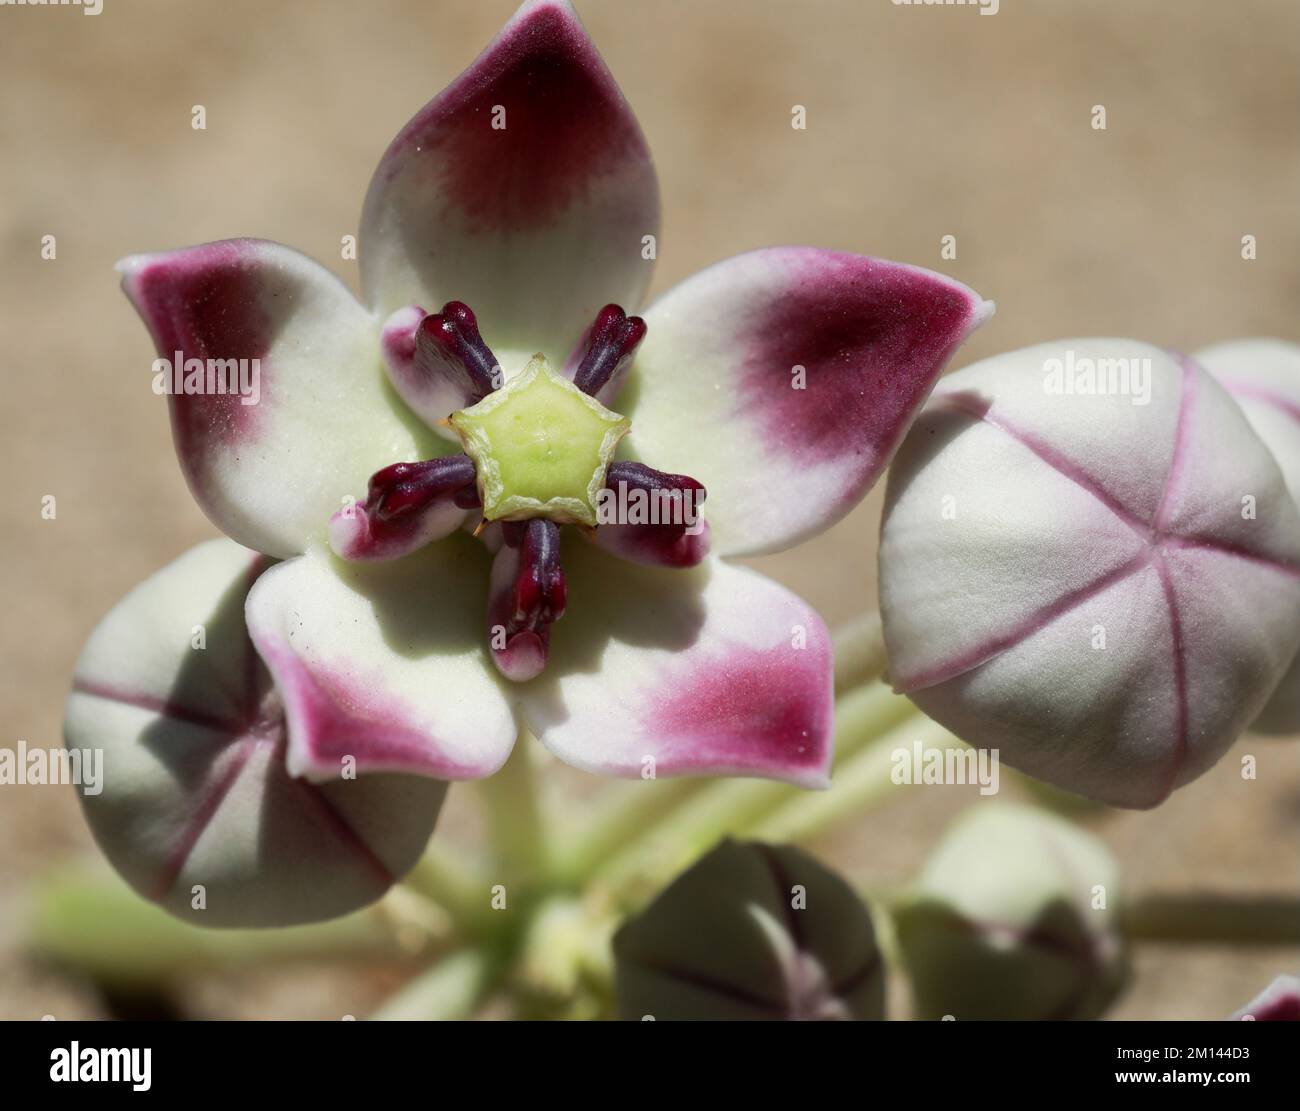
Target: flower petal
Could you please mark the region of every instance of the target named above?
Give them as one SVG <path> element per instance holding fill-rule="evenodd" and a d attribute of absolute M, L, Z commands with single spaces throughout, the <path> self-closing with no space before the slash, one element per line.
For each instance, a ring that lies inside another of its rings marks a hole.
<path fill-rule="evenodd" d="M 1229 1020 L 1238 1021 L 1300 1021 L 1300 978 L 1292 975 L 1279 975 L 1257 996 L 1245 1006 L 1232 1014 Z"/>
<path fill-rule="evenodd" d="M 563 555 L 569 583 L 568 612 L 552 631 L 547 669 L 539 679 L 519 690 L 520 705 L 534 734 L 562 760 L 585 770 L 621 776 L 742 775 L 781 779 L 806 786 L 826 786 L 831 753 L 832 688 L 830 640 L 821 618 L 799 598 L 757 573 L 711 559 L 691 571 L 644 567 L 616 560 L 582 543 L 569 543 Z"/>
<path fill-rule="evenodd" d="M 172 393 L 169 399 L 174 441 L 187 482 L 209 518 L 233 539 L 264 553 L 283 558 L 301 552 L 311 537 L 323 536 L 329 516 L 379 468 L 398 459 L 424 458 L 447 448 L 394 400 L 381 370 L 377 324 L 335 276 L 291 248 L 260 240 L 239 238 L 159 254 L 131 256 L 119 263 L 124 289 L 146 323 L 161 359 L 244 360 L 246 393 Z"/>
<path fill-rule="evenodd" d="M 710 491 L 708 516 L 720 555 L 777 551 L 827 527 L 853 508 L 883 470 L 954 349 L 992 313 L 993 306 L 959 283 L 920 268 L 812 248 L 771 248 L 728 259 L 696 275 L 667 293 L 643 314 L 649 328 L 619 407 L 634 419 L 626 444 L 636 457 L 658 468 L 690 474 Z"/>
<path fill-rule="evenodd" d="M 488 570 L 478 546 L 470 538 L 455 535 L 400 559 L 380 564 L 346 563 L 319 548 L 269 571 L 249 594 L 247 613 L 249 633 L 282 692 L 290 733 L 287 761 L 290 772 L 317 781 L 337 778 L 342 761 L 352 757 L 357 771 L 398 771 L 447 779 L 480 778 L 494 773 L 508 757 L 516 735 L 512 712 L 484 654 L 481 610 Z"/>
<path fill-rule="evenodd" d="M 320 920 L 351 911 L 377 898 L 417 860 L 433 828 L 446 785 L 430 779 L 380 775 L 313 786 L 289 776 L 284 764 L 285 735 L 276 694 L 245 630 L 243 602 L 251 581 L 269 562 L 224 539 L 199 545 L 137 587 L 100 623 L 81 654 L 67 706 L 65 732 L 68 748 L 103 750 L 102 791 L 80 790 L 92 833 L 111 861 L 137 891 L 197 925 L 266 926 Z"/>
<path fill-rule="evenodd" d="M 658 233 L 658 188 L 647 145 L 627 104 L 567 0 L 529 0 L 473 64 L 404 126 L 383 157 L 370 184 L 363 215 L 361 253 L 362 283 L 369 303 L 384 315 L 413 303 L 434 309 L 451 299 L 468 303 L 508 376 L 519 370 L 532 352 L 541 351 L 559 366 L 599 308 L 608 302 L 637 305 L 650 278 L 651 264 L 642 258 L 642 237 Z"/>

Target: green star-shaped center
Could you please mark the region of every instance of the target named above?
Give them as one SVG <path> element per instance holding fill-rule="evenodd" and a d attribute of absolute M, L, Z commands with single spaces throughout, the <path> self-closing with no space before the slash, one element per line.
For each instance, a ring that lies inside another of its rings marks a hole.
<path fill-rule="evenodd" d="M 597 498 L 618 442 L 630 428 L 630 421 L 577 388 L 571 381 L 555 373 L 541 354 L 536 354 L 520 375 L 473 406 L 453 413 L 449 420 L 476 466 L 478 488 L 485 520 L 517 520 L 538 517 L 595 527 Z"/>

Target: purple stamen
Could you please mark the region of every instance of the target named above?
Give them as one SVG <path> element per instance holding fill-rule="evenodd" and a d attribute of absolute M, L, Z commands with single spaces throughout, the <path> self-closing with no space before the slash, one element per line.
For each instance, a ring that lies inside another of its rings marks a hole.
<path fill-rule="evenodd" d="M 451 495 L 459 508 L 472 508 L 478 504 L 475 466 L 470 458 L 462 453 L 419 462 L 398 462 L 378 471 L 369 479 L 367 500 L 363 508 L 378 521 L 392 522 L 424 509 L 436 500 Z M 473 500 L 466 504 L 467 495 Z"/>
<path fill-rule="evenodd" d="M 560 531 L 555 522 L 540 517 L 526 521 L 504 522 L 501 527 L 502 543 L 493 568 L 492 596 L 489 606 L 489 633 L 493 659 L 502 673 L 512 680 L 525 681 L 538 675 L 544 668 L 549 642 L 549 626 L 563 615 L 566 603 L 566 582 L 560 562 Z"/>
<path fill-rule="evenodd" d="M 683 568 L 695 566 L 707 555 L 709 548 L 709 530 L 698 512 L 706 496 L 705 486 L 689 476 L 661 472 L 639 463 L 622 461 L 611 464 L 607 472 L 606 487 L 616 495 L 614 502 L 616 513 L 626 510 L 626 516 L 617 516 L 611 521 L 601 521 L 597 531 L 597 543 L 625 558 L 652 565 Z"/>
<path fill-rule="evenodd" d="M 705 500 L 707 493 L 703 484 L 689 476 L 662 472 L 637 462 L 617 461 L 610 465 L 607 471 L 606 486 L 617 491 L 619 483 L 624 483 L 628 489 L 641 489 L 647 492 L 661 492 L 667 495 L 680 497 L 697 506 Z M 685 496 L 690 491 L 689 499 Z"/>
<path fill-rule="evenodd" d="M 502 373 L 496 358 L 481 338 L 473 312 L 464 303 L 453 301 L 444 305 L 441 313 L 425 316 L 416 331 L 415 364 L 423 374 L 448 380 L 463 393 L 466 405 L 475 404 L 503 384 Z"/>
<path fill-rule="evenodd" d="M 560 618 L 564 614 L 566 599 L 566 582 L 560 562 L 560 533 L 557 523 L 543 518 L 534 518 L 524 522 L 506 522 L 503 528 L 505 544 L 520 548 L 520 562 L 514 584 L 514 610 L 511 621 L 507 623 L 508 633 L 527 629 L 536 632 Z"/>
<path fill-rule="evenodd" d="M 628 317 L 619 305 L 609 304 L 600 310 L 586 337 L 586 348 L 574 376 L 574 385 L 593 397 L 619 378 L 631 361 L 636 349 L 646 334 L 646 323 L 639 317 Z"/>

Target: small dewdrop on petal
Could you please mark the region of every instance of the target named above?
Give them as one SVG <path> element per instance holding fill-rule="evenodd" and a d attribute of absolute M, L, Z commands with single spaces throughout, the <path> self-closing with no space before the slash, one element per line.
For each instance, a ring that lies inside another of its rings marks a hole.
<path fill-rule="evenodd" d="M 452 413 L 450 422 L 476 466 L 484 519 L 488 521 L 538 518 L 595 527 L 597 522 L 596 502 L 618 443 L 630 428 L 630 421 L 607 407 L 552 370 L 543 355 L 537 353 L 520 375 L 470 408 Z"/>
<path fill-rule="evenodd" d="M 1127 965 L 1117 924 L 1118 876 L 1115 863 L 1103 843 L 1069 822 L 1043 811 L 995 803 L 978 803 L 954 821 L 894 914 L 895 931 L 912 987 L 916 1018 L 1062 1020 L 1098 1018 L 1124 986 Z"/>
<path fill-rule="evenodd" d="M 943 380 L 911 430 L 891 469 L 880 546 L 881 611 L 892 682 L 931 716 L 973 746 L 998 749 L 1007 764 L 1059 787 L 1111 805 L 1150 808 L 1213 766 L 1262 708 L 1295 655 L 1300 638 L 1300 518 L 1273 458 L 1229 395 L 1197 364 L 1136 340 L 1088 339 L 1041 345 L 985 360 Z"/>
<path fill-rule="evenodd" d="M 628 1020 L 863 1020 L 884 1018 L 884 969 L 868 909 L 843 879 L 797 848 L 727 840 L 678 877 L 651 905 L 621 928 L 614 939 L 618 1016 Z"/>
<path fill-rule="evenodd" d="M 1241 407 L 1257 434 L 1271 451 L 1282 472 L 1293 500 L 1300 504 L 1300 346 L 1275 339 L 1251 339 L 1218 344 L 1195 353 L 1194 358 L 1220 381 Z M 1253 731 L 1276 734 L 1300 733 L 1300 657 L 1297 658 L 1252 726 Z"/>

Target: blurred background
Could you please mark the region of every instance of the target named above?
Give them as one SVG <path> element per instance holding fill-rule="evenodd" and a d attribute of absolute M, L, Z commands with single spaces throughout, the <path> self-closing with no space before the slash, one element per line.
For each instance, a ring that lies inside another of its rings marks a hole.
<path fill-rule="evenodd" d="M 996 17 L 966 8 L 901 8 L 886 0 L 576 0 L 589 31 L 640 118 L 659 166 L 665 210 L 653 296 L 711 261 L 762 245 L 806 242 L 943 269 L 998 302 L 998 315 L 959 353 L 955 366 L 1026 344 L 1074 335 L 1128 335 L 1187 350 L 1232 337 L 1269 334 L 1300 342 L 1300 7 L 1291 0 L 1004 0 Z M 0 745 L 56 746 L 71 666 L 92 625 L 135 583 L 214 531 L 191 500 L 173 457 L 163 401 L 149 390 L 152 349 L 111 268 L 119 256 L 243 234 L 275 239 L 307 251 L 356 287 L 356 264 L 339 259 L 340 236 L 356 232 L 362 196 L 380 152 L 409 116 L 474 58 L 514 9 L 514 0 L 222 0 L 107 0 L 99 17 L 74 8 L 0 8 L 0 453 L 8 493 L 4 521 Z M 1092 813 L 1085 819 L 1118 853 L 1131 894 L 1197 891 L 1294 896 L 1300 879 L 1300 743 L 1246 737 L 1235 751 L 1259 757 L 1259 780 L 1245 783 L 1231 758 L 1152 813 Z M 108 1017 L 138 1005 L 31 950 L 32 890 L 71 867 L 103 871 L 70 788 L 0 786 L 0 1019 Z M 409 956 L 392 951 L 345 969 L 322 953 L 191 975 L 145 1008 L 192 1017 L 288 1018 L 364 1014 L 408 973 Z M 1232 1012 L 1281 971 L 1300 972 L 1300 949 L 1149 945 L 1137 950 L 1135 984 L 1111 1014 L 1119 1018 L 1217 1018 Z M 863 885 L 897 884 L 915 871 L 950 816 L 976 798 L 973 787 L 913 789 L 816 850 Z M 754 563 L 811 600 L 833 625 L 874 605 L 879 493 L 815 543 Z M 444 818 L 446 836 L 472 836 L 472 807 L 453 789 Z M 807 107 L 807 130 L 791 130 L 793 105 Z M 43 235 L 57 236 L 57 260 L 41 259 Z M 41 519 L 44 494 L 57 496 L 57 520 Z M 1257 238 L 1258 259 L 1241 259 L 1242 236 Z M 206 106 L 207 130 L 190 128 L 194 104 Z M 1106 106 L 1107 131 L 1091 127 L 1093 105 Z M 957 237 L 957 259 L 940 258 L 945 235 Z"/>

